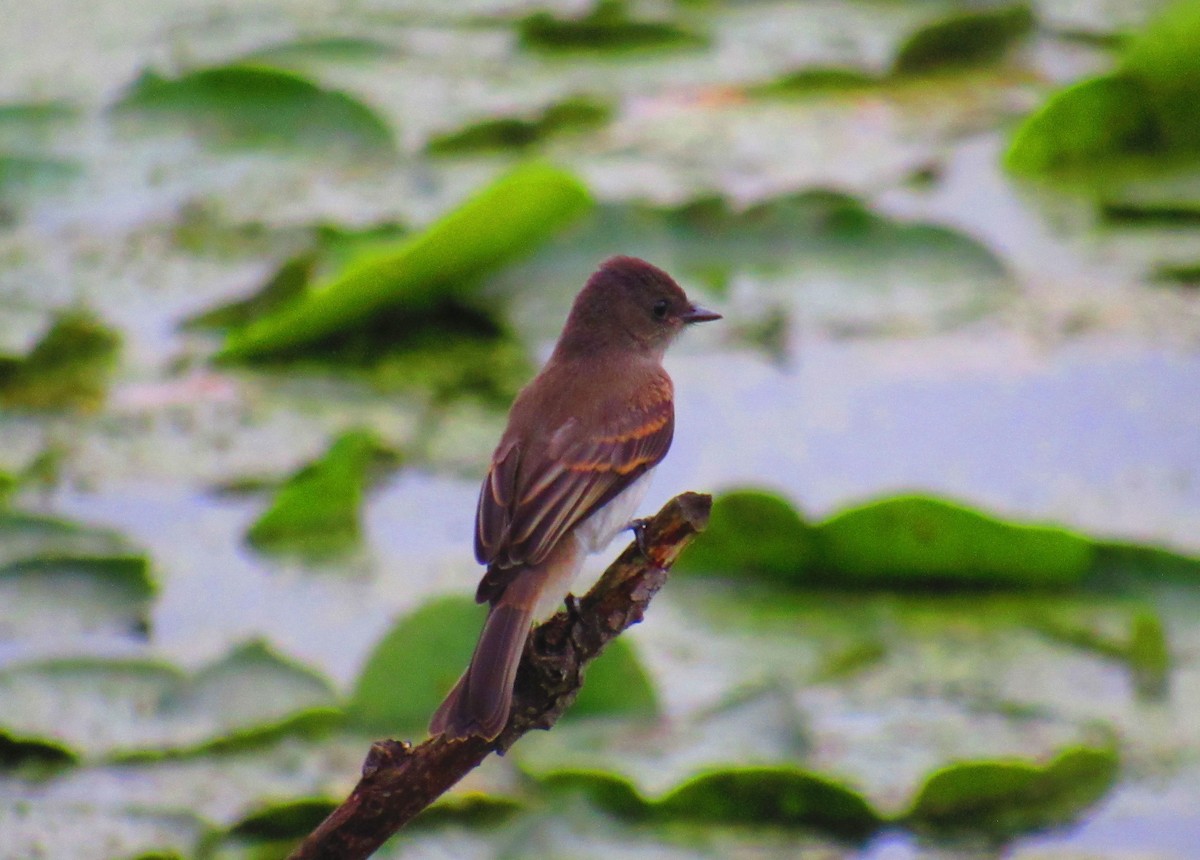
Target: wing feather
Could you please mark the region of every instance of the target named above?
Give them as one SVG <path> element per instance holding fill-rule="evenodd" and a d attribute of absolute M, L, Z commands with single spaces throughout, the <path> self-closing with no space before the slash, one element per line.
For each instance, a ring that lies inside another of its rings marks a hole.
<path fill-rule="evenodd" d="M 499 594 L 519 567 L 540 563 L 569 530 L 619 494 L 666 455 L 672 441 L 674 426 L 673 400 L 669 380 L 662 381 L 597 432 L 583 434 L 580 423 L 569 419 L 551 438 L 551 443 L 540 457 L 513 444 L 498 453 L 481 490 L 477 514 L 476 553 L 480 562 L 490 566 L 476 594 L 481 603 Z"/>

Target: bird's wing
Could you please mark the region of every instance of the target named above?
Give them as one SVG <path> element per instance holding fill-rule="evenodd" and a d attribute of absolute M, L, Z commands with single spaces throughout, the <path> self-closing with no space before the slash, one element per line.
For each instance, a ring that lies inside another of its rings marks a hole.
<path fill-rule="evenodd" d="M 476 556 L 489 567 L 476 596 L 482 602 L 501 592 L 510 577 L 505 573 L 542 561 L 568 531 L 619 494 L 665 456 L 673 438 L 674 422 L 673 398 L 669 380 L 664 377 L 660 383 L 645 389 L 644 395 L 597 431 L 588 432 L 575 418 L 567 421 L 554 433 L 544 451 L 522 450 L 518 442 L 500 447 L 481 489 L 476 518 Z"/>

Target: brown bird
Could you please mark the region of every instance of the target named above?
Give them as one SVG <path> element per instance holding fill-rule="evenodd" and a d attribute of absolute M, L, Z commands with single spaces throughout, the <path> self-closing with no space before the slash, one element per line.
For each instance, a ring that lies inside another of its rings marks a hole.
<path fill-rule="evenodd" d="M 718 319 L 720 315 L 693 304 L 669 274 L 637 258 L 613 257 L 600 266 L 577 297 L 553 353 L 541 372 L 519 393 L 481 489 L 476 515 L 475 554 L 486 569 L 475 598 L 491 607 L 468 668 L 431 719 L 430 733 L 451 738 L 496 737 L 507 723 L 516 671 L 533 621 L 553 613 L 565 597 L 586 553 L 599 551 L 628 526 L 648 487 L 650 475 L 669 450 L 674 430 L 673 384 L 661 364 L 666 348 L 687 324 Z"/>

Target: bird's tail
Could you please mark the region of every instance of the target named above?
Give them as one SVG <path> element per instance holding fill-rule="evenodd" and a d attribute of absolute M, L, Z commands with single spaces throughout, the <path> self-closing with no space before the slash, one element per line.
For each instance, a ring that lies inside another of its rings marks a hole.
<path fill-rule="evenodd" d="M 468 668 L 431 718 L 430 734 L 456 739 L 478 736 L 490 740 L 498 736 L 507 723 L 512 703 L 514 681 L 532 623 L 550 615 L 562 602 L 582 562 L 583 554 L 580 542 L 569 536 L 558 544 L 546 559 L 534 566 L 519 570 L 494 598 Z"/>
<path fill-rule="evenodd" d="M 535 600 L 520 602 L 504 600 L 512 586 L 490 610 L 470 663 L 467 669 L 432 717 L 429 728 L 431 734 L 454 739 L 479 735 L 489 740 L 496 737 L 506 725 L 510 710 L 516 673 L 533 618 Z"/>

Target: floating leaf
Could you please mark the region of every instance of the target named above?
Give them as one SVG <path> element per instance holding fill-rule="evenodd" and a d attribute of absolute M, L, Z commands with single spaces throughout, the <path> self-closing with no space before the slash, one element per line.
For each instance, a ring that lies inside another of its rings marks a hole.
<path fill-rule="evenodd" d="M 791 72 L 777 79 L 748 88 L 748 94 L 756 96 L 797 96 L 818 93 L 854 90 L 878 85 L 883 80 L 856 68 L 830 67 L 810 67 Z"/>
<path fill-rule="evenodd" d="M 445 154 L 493 149 L 502 149 L 526 147 L 563 132 L 588 130 L 602 126 L 611 119 L 612 109 L 608 105 L 585 97 L 574 97 L 549 106 L 532 118 L 504 117 L 483 121 L 454 132 L 432 138 L 426 146 L 427 151 L 437 154 Z"/>
<path fill-rule="evenodd" d="M 469 396 L 499 408 L 506 408 L 533 373 L 527 350 L 506 330 L 486 330 L 491 319 L 465 307 L 447 305 L 436 313 L 422 317 L 420 331 L 408 330 L 397 346 L 374 362 L 368 371 L 371 382 L 383 391 L 420 389 L 431 394 L 434 402 L 443 403 L 459 397 Z"/>
<path fill-rule="evenodd" d="M 1200 580 L 1200 557 L 1184 555 L 1157 547 L 1125 543 L 1101 542 L 1096 545 L 1096 578 L 1106 582 L 1110 581 L 1120 585 L 1132 580 L 1172 581 L 1191 586 Z"/>
<path fill-rule="evenodd" d="M 1134 618 L 1128 651 L 1128 658 L 1133 674 L 1135 689 L 1140 698 L 1151 701 L 1165 699 L 1169 692 L 1171 658 L 1168 640 L 1161 619 L 1151 611 L 1142 611 Z"/>
<path fill-rule="evenodd" d="M 0 771 L 11 770 L 19 770 L 41 772 L 76 763 L 77 758 L 71 750 L 59 744 L 41 739 L 28 739 L 12 736 L 0 730 Z"/>
<path fill-rule="evenodd" d="M 523 808 L 523 804 L 513 798 L 473 791 L 444 795 L 423 811 L 408 827 L 431 828 L 452 825 L 492 828 L 511 817 Z"/>
<path fill-rule="evenodd" d="M 286 261 L 255 294 L 196 315 L 185 320 L 181 325 L 186 328 L 227 330 L 244 326 L 261 317 L 269 314 L 300 297 L 311 280 L 316 262 L 315 254 L 306 253 Z"/>
<path fill-rule="evenodd" d="M 0 105 L 0 133 L 6 133 L 13 128 L 22 132 L 36 134 L 76 118 L 79 112 L 77 108 L 68 102 L 62 101 L 47 101 L 43 102 L 12 103 Z"/>
<path fill-rule="evenodd" d="M 719 197 L 702 197 L 672 208 L 640 204 L 600 205 L 593 215 L 550 244 L 527 263 L 501 275 L 496 288 L 519 292 L 524 284 L 553 280 L 583 283 L 599 259 L 618 252 L 648 259 L 681 277 L 694 279 L 721 291 L 739 274 L 778 279 L 786 297 L 802 310 L 806 320 L 829 321 L 855 330 L 894 325 L 897 317 L 927 325 L 930 318 L 952 322 L 971 318 L 1005 300 L 1011 281 L 1002 261 L 983 245 L 964 234 L 937 224 L 901 221 L 879 215 L 859 199 L 837 191 L 816 189 L 773 198 L 742 209 Z"/>
<path fill-rule="evenodd" d="M 841 680 L 858 674 L 880 664 L 886 659 L 888 652 L 887 644 L 879 639 L 871 639 L 858 642 L 848 648 L 830 653 L 823 657 L 821 666 L 814 675 L 814 681 L 827 682 Z"/>
<path fill-rule="evenodd" d="M 940 68 L 988 62 L 999 58 L 1018 40 L 1032 31 L 1034 24 L 1033 12 L 1028 5 L 1022 3 L 1005 7 L 964 11 L 927 25 L 907 38 L 898 50 L 893 66 L 894 72 L 898 74 L 924 73 Z"/>
<path fill-rule="evenodd" d="M 636 49 L 688 48 L 704 47 L 708 41 L 705 37 L 667 21 L 638 20 L 631 17 L 623 0 L 599 0 L 586 16 L 574 18 L 558 18 L 548 12 L 537 12 L 518 21 L 518 32 L 523 46 L 546 51 L 614 51 Z"/>
<path fill-rule="evenodd" d="M 616 774 L 599 770 L 560 769 L 541 776 L 538 780 L 545 789 L 561 793 L 581 793 L 595 806 L 609 813 L 627 820 L 638 820 L 648 818 L 651 812 L 652 805 L 629 780 Z"/>
<path fill-rule="evenodd" d="M 440 298 L 426 309 L 391 308 L 375 314 L 363 324 L 258 360 L 260 364 L 285 365 L 288 370 L 307 367 L 324 373 L 330 370 L 362 378 L 382 391 L 418 391 L 430 394 L 436 403 L 467 396 L 506 407 L 533 371 L 525 348 L 499 320 L 494 307 L 472 306 L 454 299 Z M 230 330 L 242 328 L 302 300 L 311 282 L 322 273 L 337 273 L 357 260 L 392 252 L 404 230 L 388 223 L 355 232 L 322 227 L 312 248 L 283 264 L 261 289 L 251 295 L 185 320 L 184 326 Z"/>
<path fill-rule="evenodd" d="M 1200 113 L 1196 110 L 1200 101 L 1200 5 L 1193 0 L 1177 0 L 1164 8 L 1137 37 L 1131 40 L 1123 52 L 1121 66 L 1123 72 L 1139 82 L 1149 100 L 1151 110 L 1159 122 L 1168 149 L 1200 153 Z"/>
<path fill-rule="evenodd" d="M 751 490 L 734 490 L 720 495 L 714 501 L 708 526 L 692 543 L 677 564 L 676 570 L 731 574 L 743 570 L 771 580 L 794 582 L 817 564 L 819 550 L 815 529 L 803 521 L 792 505 L 777 495 Z"/>
<path fill-rule="evenodd" d="M 1024 832 L 1072 822 L 1106 794 L 1115 782 L 1119 767 L 1116 753 L 1111 749 L 1079 747 L 1064 751 L 1046 765 L 1017 760 L 967 762 L 949 766 L 931 775 L 915 799 L 906 819 L 915 828 L 940 832 L 980 832 L 997 837 L 1010 837 Z"/>
<path fill-rule="evenodd" d="M 1064 587 L 1077 585 L 1091 569 L 1094 545 L 1085 538 L 1060 528 L 1009 523 L 947 501 L 917 496 L 902 496 L 876 502 L 844 512 L 818 525 L 824 567 L 837 582 L 847 585 L 919 584 L 996 585 L 1027 587 Z"/>
<path fill-rule="evenodd" d="M 25 155 L 0 153 L 0 197 L 16 192 L 22 193 L 60 187 L 81 174 L 82 168 L 75 162 L 58 158 L 36 155 Z"/>
<path fill-rule="evenodd" d="M 785 499 L 766 493 L 740 489 L 715 499 L 710 526 L 685 553 L 680 570 L 754 574 L 765 579 L 798 584 L 822 584 L 843 587 L 956 585 L 960 586 L 1063 587 L 1078 584 L 1093 568 L 1095 545 L 1085 538 L 1059 528 L 1005 522 L 948 501 L 920 496 L 893 497 L 850 509 L 812 526 L 806 523 Z"/>
<path fill-rule="evenodd" d="M 61 641 L 62 636 L 108 634 L 143 636 L 149 621 L 149 609 L 157 588 L 147 559 L 114 532 L 89 529 L 59 519 L 16 513 L 0 513 L 0 640 Z"/>
<path fill-rule="evenodd" d="M 434 711 L 467 667 L 485 617 L 485 609 L 467 598 L 451 597 L 428 602 L 398 622 L 373 650 L 359 677 L 347 711 L 354 725 L 373 732 L 423 732 Z M 631 646 L 619 640 L 611 644 L 588 668 L 584 685 L 573 707 L 566 713 L 569 717 L 654 715 L 658 708 L 653 686 Z"/>
<path fill-rule="evenodd" d="M 172 80 L 146 71 L 113 107 L 119 115 L 169 119 L 186 125 L 205 139 L 220 145 L 334 149 L 384 154 L 394 151 L 393 134 L 388 124 L 366 105 L 346 93 L 323 88 L 297 73 L 250 63 L 241 63 L 192 71 Z"/>
<path fill-rule="evenodd" d="M 372 433 L 361 430 L 351 430 L 338 437 L 324 455 L 289 478 L 278 491 L 270 507 L 248 530 L 247 539 L 257 549 L 274 552 L 294 552 L 312 556 L 325 556 L 344 551 L 358 542 L 361 534 L 361 508 L 367 485 L 369 469 L 384 449 Z"/>
<path fill-rule="evenodd" d="M 1015 133 L 1005 157 L 1005 166 L 1016 173 L 1035 174 L 1085 166 L 1098 159 L 1116 156 L 1131 156 L 1162 151 L 1164 140 L 1158 117 L 1153 112 L 1140 82 L 1123 75 L 1110 75 L 1084 80 L 1058 93 L 1023 123 Z"/>
<path fill-rule="evenodd" d="M 105 756 L 134 760 L 148 756 L 212 750 L 278 738 L 280 726 L 305 731 L 319 722 L 326 726 L 335 715 L 330 709 L 334 694 L 328 682 L 308 669 L 281 658 L 259 642 L 240 647 L 219 662 L 189 676 L 168 665 L 146 660 L 56 659 L 27 663 L 0 670 L 0 732 L 53 743 L 88 757 Z"/>
<path fill-rule="evenodd" d="M 781 766 L 737 768 L 704 774 L 682 784 L 655 804 L 655 814 L 666 818 L 711 823 L 742 824 L 767 824 L 816 827 L 828 832 L 849 838 L 862 838 L 878 828 L 881 821 L 862 795 L 827 778 L 798 768 Z"/>
<path fill-rule="evenodd" d="M 367 731 L 388 733 L 423 732 L 432 714 L 467 666 L 484 619 L 485 609 L 464 596 L 430 601 L 399 621 L 375 647 L 360 674 L 347 707 L 349 720 L 356 726 Z"/>
<path fill-rule="evenodd" d="M 1194 159 L 1200 152 L 1200 118 L 1194 108 L 1200 101 L 1200 7 L 1191 0 L 1179 0 L 1162 11 L 1139 35 L 1129 41 L 1116 70 L 1075 84 L 1054 95 L 1015 131 L 1005 158 L 1005 166 L 1013 172 L 1033 175 L 1076 168 L 1092 171 L 1114 159 L 1148 155 L 1158 161 L 1168 154 Z"/>
<path fill-rule="evenodd" d="M 364 37 L 342 36 L 299 39 L 268 46 L 254 51 L 243 58 L 244 62 L 275 67 L 282 66 L 287 67 L 304 66 L 314 62 L 358 62 L 393 58 L 400 53 L 397 48 L 384 42 Z"/>
<path fill-rule="evenodd" d="M 610 643 L 596 660 L 587 667 L 584 684 L 575 702 L 563 717 L 569 719 L 598 716 L 655 716 L 658 712 L 658 703 L 652 682 L 641 663 L 632 644 L 619 638 Z"/>
<path fill-rule="evenodd" d="M 466 294 L 486 273 L 519 256 L 582 213 L 591 204 L 587 191 L 574 177 L 544 164 L 529 164 L 511 172 L 425 230 L 401 242 L 397 247 L 355 261 L 330 281 L 307 292 L 302 298 L 231 334 L 220 357 L 229 360 L 245 360 L 284 352 L 367 323 L 373 316 L 386 309 L 409 314 L 430 310 L 441 301 Z"/>
<path fill-rule="evenodd" d="M 657 800 L 645 798 L 630 781 L 609 772 L 584 770 L 563 770 L 547 774 L 540 780 L 545 788 L 561 792 L 581 792 L 591 803 L 609 813 L 630 820 L 684 821 L 707 824 L 765 824 L 790 827 L 812 827 L 846 838 L 862 838 L 880 827 L 880 818 L 861 795 L 825 777 L 791 766 L 757 766 L 714 770 L 685 781 Z"/>
<path fill-rule="evenodd" d="M 299 839 L 307 835 L 336 808 L 338 802 L 324 798 L 303 798 L 270 805 L 256 810 L 244 817 L 228 831 L 231 835 L 259 840 Z"/>
<path fill-rule="evenodd" d="M 109 374 L 115 362 L 120 343 L 119 337 L 88 313 L 71 312 L 60 315 L 28 355 L 22 358 L 0 357 L 0 403 L 9 407 L 42 410 L 71 408 L 89 410 L 99 407 L 104 398 Z"/>
<path fill-rule="evenodd" d="M 1152 276 L 1153 280 L 1172 282 L 1187 287 L 1200 287 L 1200 263 L 1179 265 L 1162 265 L 1156 268 Z M 1200 213 L 1197 213 L 1197 220 L 1200 221 Z"/>

